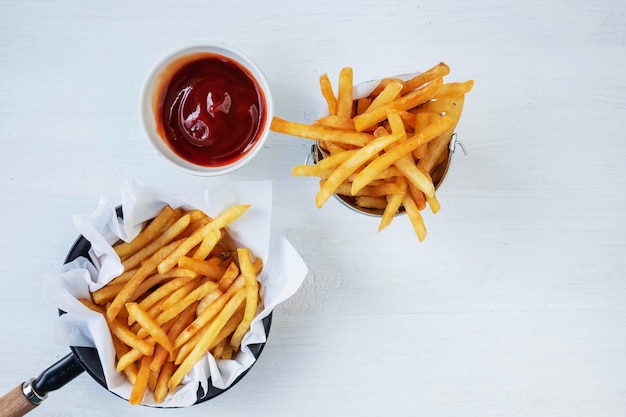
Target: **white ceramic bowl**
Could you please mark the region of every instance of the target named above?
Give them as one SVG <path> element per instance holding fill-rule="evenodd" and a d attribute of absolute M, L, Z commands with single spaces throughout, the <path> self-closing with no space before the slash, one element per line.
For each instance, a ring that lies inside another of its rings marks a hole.
<path fill-rule="evenodd" d="M 224 175 L 242 167 L 253 159 L 262 148 L 267 138 L 273 113 L 273 104 L 270 88 L 261 70 L 248 56 L 234 48 L 221 43 L 207 43 L 188 46 L 174 51 L 163 58 L 151 69 L 145 81 L 141 92 L 140 103 L 140 112 L 141 122 L 149 143 L 168 161 L 181 170 L 190 174 L 207 176 Z M 211 166 L 195 163 L 178 154 L 168 142 L 158 120 L 162 101 L 163 88 L 167 88 L 172 74 L 188 63 L 206 55 L 221 56 L 236 64 L 253 79 L 261 93 L 261 100 L 264 104 L 264 115 L 260 119 L 255 142 L 241 157 L 227 164 L 216 166 Z"/>

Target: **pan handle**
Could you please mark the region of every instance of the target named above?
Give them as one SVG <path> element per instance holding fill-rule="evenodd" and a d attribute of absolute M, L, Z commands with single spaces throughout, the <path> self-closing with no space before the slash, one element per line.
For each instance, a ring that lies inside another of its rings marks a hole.
<path fill-rule="evenodd" d="M 32 410 L 47 398 L 48 392 L 58 389 L 68 383 L 84 371 L 84 369 L 74 354 L 70 353 L 45 370 L 36 378 L 32 378 L 19 385 L 9 392 L 0 398 L 0 417 L 19 417 L 24 415 Z"/>

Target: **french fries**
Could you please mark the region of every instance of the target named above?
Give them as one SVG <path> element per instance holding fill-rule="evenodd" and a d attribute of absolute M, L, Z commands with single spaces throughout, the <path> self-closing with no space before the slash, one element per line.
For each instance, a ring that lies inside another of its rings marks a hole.
<path fill-rule="evenodd" d="M 419 241 L 425 240 L 426 230 L 421 212 L 428 206 L 434 215 L 441 207 L 435 191 L 444 176 L 450 141 L 460 119 L 466 94 L 472 90 L 475 81 L 455 82 L 444 82 L 444 77 L 450 73 L 450 68 L 443 62 L 406 80 L 390 77 L 382 79 L 367 97 L 353 97 L 353 71 L 349 66 L 340 71 L 336 95 L 327 74 L 320 75 L 320 90 L 330 113 L 310 124 L 288 121 L 275 116 L 270 127 L 272 131 L 317 141 L 319 154 L 315 165 L 296 165 L 291 172 L 295 176 L 314 176 L 320 178 L 320 187 L 315 199 L 317 208 L 321 208 L 334 193 L 349 204 L 368 212 L 381 215 L 378 232 L 388 227 L 397 213 L 406 212 Z"/>
<path fill-rule="evenodd" d="M 218 360 L 231 358 L 240 348 L 241 341 L 262 303 L 257 278 L 264 264 L 245 247 L 230 247 L 225 228 L 247 211 L 250 205 L 234 205 L 213 219 L 198 210 L 173 209 L 166 205 L 131 242 L 120 242 L 113 246 L 123 265 L 129 266 L 122 275 L 81 301 L 88 308 L 103 315 L 112 334 L 116 355 L 116 371 L 124 373 L 133 387 L 129 400 L 130 404 L 141 404 L 147 391 L 151 391 L 156 403 L 160 403 L 181 384 L 187 374 L 204 355 L 212 355 Z"/>

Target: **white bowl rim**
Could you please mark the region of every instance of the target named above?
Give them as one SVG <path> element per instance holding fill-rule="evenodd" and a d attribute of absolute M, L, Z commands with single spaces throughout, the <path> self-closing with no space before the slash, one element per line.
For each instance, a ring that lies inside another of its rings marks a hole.
<path fill-rule="evenodd" d="M 206 41 L 208 42 L 191 43 L 175 49 L 164 55 L 153 65 L 145 79 L 141 89 L 139 108 L 141 125 L 149 143 L 161 156 L 180 170 L 189 174 L 201 176 L 216 176 L 230 173 L 242 167 L 251 161 L 260 151 L 268 138 L 271 121 L 274 112 L 273 99 L 269 84 L 262 70 L 248 55 L 237 48 L 220 41 Z M 265 122 L 259 137 L 253 148 L 241 158 L 231 164 L 218 167 L 207 167 L 189 162 L 175 153 L 160 136 L 156 131 L 156 123 L 152 106 L 152 96 L 154 87 L 159 74 L 164 69 L 171 63 L 185 56 L 204 52 L 212 53 L 225 56 L 236 61 L 250 72 L 263 92 L 266 106 L 266 113 Z"/>

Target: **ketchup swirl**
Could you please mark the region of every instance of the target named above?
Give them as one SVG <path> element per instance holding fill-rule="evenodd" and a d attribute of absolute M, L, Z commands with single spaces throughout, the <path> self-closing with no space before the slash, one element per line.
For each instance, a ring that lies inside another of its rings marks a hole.
<path fill-rule="evenodd" d="M 261 127 L 265 124 L 266 110 L 263 93 L 253 76 L 238 63 L 220 55 L 201 53 L 198 57 L 185 64 L 173 74 L 164 92 L 157 119 L 161 122 L 159 128 L 161 135 L 175 152 L 184 159 L 201 166 L 214 167 L 224 166 L 237 161 L 249 151 L 259 138 Z"/>

